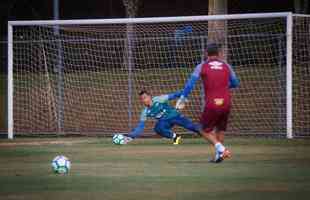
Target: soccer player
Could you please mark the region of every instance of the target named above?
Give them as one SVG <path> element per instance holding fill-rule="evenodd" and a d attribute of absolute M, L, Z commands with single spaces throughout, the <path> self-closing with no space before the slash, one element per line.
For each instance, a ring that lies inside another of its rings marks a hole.
<path fill-rule="evenodd" d="M 205 107 L 201 117 L 202 130 L 201 134 L 205 139 L 210 141 L 214 145 L 216 154 L 214 161 L 217 162 L 221 162 L 222 160 L 231 156 L 231 154 L 229 150 L 223 146 L 224 138 L 224 132 L 226 129 L 231 106 L 231 97 L 230 88 L 235 88 L 239 86 L 240 82 L 232 68 L 232 67 L 221 59 L 221 53 L 217 44 L 213 43 L 208 45 L 206 50 L 207 60 L 196 66 L 195 70 L 191 75 L 184 87 L 183 93 L 177 102 L 176 107 L 178 109 L 184 108 L 186 100 L 188 96 L 194 87 L 198 79 L 201 78 L 203 83 L 205 98 Z"/>
<path fill-rule="evenodd" d="M 194 123 L 190 120 L 181 114 L 173 107 L 168 104 L 168 101 L 178 98 L 183 92 L 178 92 L 170 94 L 152 97 L 151 94 L 144 90 L 142 90 L 139 94 L 141 102 L 143 103 L 145 107 L 141 113 L 140 117 L 140 121 L 137 126 L 133 131 L 128 134 L 125 139 L 126 143 L 130 142 L 131 140 L 140 136 L 144 129 L 147 118 L 153 118 L 157 119 L 154 129 L 156 133 L 165 138 L 173 139 L 173 144 L 180 144 L 181 136 L 173 132 L 171 129 L 174 125 L 180 126 L 186 129 L 199 134 L 200 132 L 200 126 Z"/>

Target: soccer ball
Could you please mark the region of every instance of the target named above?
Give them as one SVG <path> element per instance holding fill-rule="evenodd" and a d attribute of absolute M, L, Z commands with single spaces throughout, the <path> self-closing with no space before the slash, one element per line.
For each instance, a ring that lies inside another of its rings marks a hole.
<path fill-rule="evenodd" d="M 71 165 L 71 164 L 68 158 L 62 155 L 58 155 L 60 156 L 57 156 L 53 159 L 52 164 L 52 168 L 55 173 L 64 174 L 68 173 L 70 169 Z"/>
<path fill-rule="evenodd" d="M 115 134 L 112 139 L 113 143 L 118 145 L 125 144 L 125 137 L 121 134 Z"/>

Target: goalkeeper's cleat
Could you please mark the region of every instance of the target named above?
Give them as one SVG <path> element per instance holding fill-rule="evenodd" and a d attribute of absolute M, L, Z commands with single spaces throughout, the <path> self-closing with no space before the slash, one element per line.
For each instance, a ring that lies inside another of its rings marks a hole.
<path fill-rule="evenodd" d="M 173 140 L 173 144 L 176 145 L 180 144 L 181 142 L 181 136 L 180 135 L 176 135 L 176 136 Z"/>

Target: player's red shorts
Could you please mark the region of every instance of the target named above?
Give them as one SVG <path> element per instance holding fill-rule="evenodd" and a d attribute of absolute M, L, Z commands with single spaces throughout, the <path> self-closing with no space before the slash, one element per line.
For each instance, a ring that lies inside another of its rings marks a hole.
<path fill-rule="evenodd" d="M 206 132 L 210 132 L 214 130 L 214 129 L 217 131 L 226 131 L 228 120 L 229 115 L 230 111 L 230 108 L 205 108 L 204 112 L 202 113 L 200 121 L 203 129 Z"/>

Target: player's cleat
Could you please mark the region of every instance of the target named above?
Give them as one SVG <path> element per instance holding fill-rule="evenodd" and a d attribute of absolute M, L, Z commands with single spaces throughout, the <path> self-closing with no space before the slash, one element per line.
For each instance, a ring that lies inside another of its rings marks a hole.
<path fill-rule="evenodd" d="M 219 163 L 223 161 L 224 160 L 220 157 L 220 153 L 218 152 L 217 151 L 214 157 L 214 158 L 208 160 L 210 164 L 211 163 Z"/>
<path fill-rule="evenodd" d="M 217 152 L 216 155 L 214 162 L 217 163 L 219 163 L 223 161 L 223 160 L 231 157 L 231 152 L 227 149 L 226 149 L 221 153 Z"/>
<path fill-rule="evenodd" d="M 225 149 L 223 153 L 222 152 L 221 157 L 224 159 L 232 157 L 231 156 L 231 152 L 227 149 Z"/>
<path fill-rule="evenodd" d="M 219 158 L 213 161 L 213 163 L 221 163 L 224 159 L 221 157 L 219 157 Z"/>
<path fill-rule="evenodd" d="M 173 140 L 173 144 L 176 145 L 180 144 L 181 142 L 181 136 L 180 135 L 176 135 L 176 136 Z"/>

